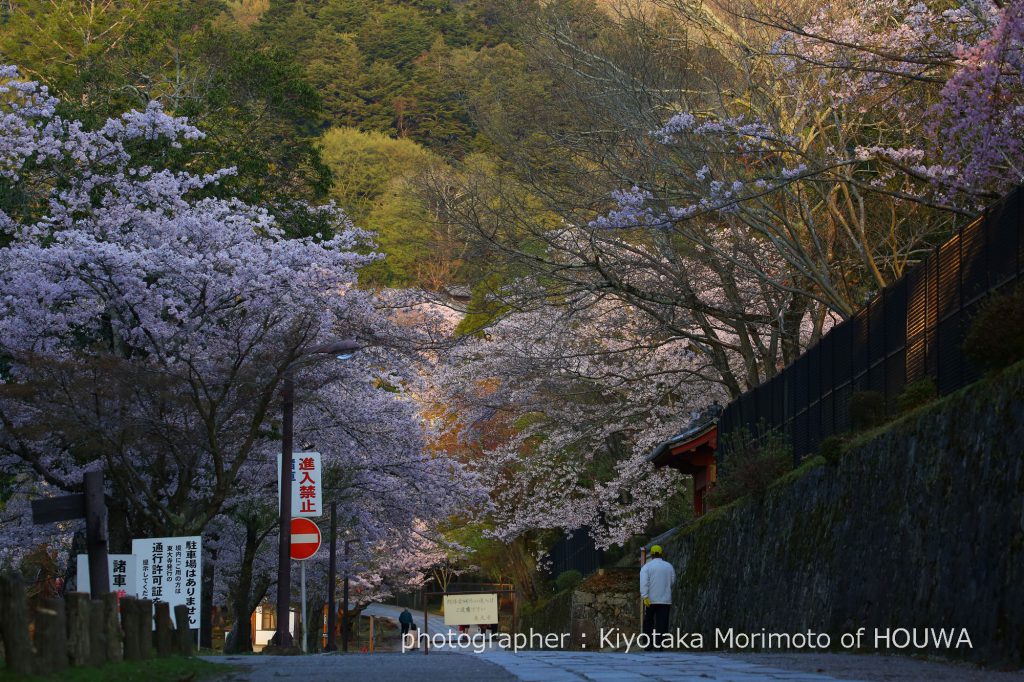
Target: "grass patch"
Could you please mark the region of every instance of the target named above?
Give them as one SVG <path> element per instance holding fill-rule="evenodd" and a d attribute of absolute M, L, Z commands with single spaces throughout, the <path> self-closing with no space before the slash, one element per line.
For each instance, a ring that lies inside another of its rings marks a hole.
<path fill-rule="evenodd" d="M 0 682 L 48 682 L 57 680 L 76 682 L 177 682 L 207 679 L 233 671 L 231 666 L 216 664 L 194 658 L 170 657 L 150 660 L 113 663 L 99 668 L 87 667 L 70 668 L 58 674 L 43 676 L 24 677 L 13 673 L 4 667 L 0 667 Z"/>
<path fill-rule="evenodd" d="M 809 472 L 829 462 L 823 456 L 814 456 L 802 462 L 800 466 L 784 474 L 775 480 L 769 485 L 769 489 L 772 489 L 788 485 L 801 478 Z"/>

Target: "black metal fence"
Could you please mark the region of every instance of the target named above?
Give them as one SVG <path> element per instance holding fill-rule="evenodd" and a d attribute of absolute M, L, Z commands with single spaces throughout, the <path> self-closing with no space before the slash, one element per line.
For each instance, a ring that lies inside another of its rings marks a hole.
<path fill-rule="evenodd" d="M 952 237 L 850 319 L 838 325 L 782 372 L 728 404 L 719 421 L 719 431 L 723 436 L 744 426 L 753 434 L 762 421 L 768 428 L 784 430 L 793 447 L 796 462 L 815 451 L 822 438 L 850 430 L 850 398 L 857 391 L 878 391 L 884 397 L 887 411 L 895 412 L 895 401 L 907 384 L 932 376 L 940 394 L 947 394 L 978 379 L 980 372 L 962 355 L 962 344 L 972 319 L 983 299 L 992 291 L 1009 289 L 1021 280 L 1024 267 L 1024 240 L 1022 236 L 1022 190 L 1018 188 Z M 720 447 L 719 458 L 728 456 Z"/>
<path fill-rule="evenodd" d="M 550 576 L 555 577 L 568 570 L 577 570 L 585 577 L 597 570 L 601 565 L 603 557 L 603 551 L 597 548 L 587 528 L 576 529 L 571 535 L 562 537 L 552 548 L 548 554 L 551 561 Z"/>

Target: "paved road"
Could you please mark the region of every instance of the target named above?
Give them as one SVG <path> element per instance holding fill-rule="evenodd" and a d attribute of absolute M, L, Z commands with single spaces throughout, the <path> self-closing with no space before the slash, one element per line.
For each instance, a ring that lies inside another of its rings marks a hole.
<path fill-rule="evenodd" d="M 299 656 L 224 656 L 206 657 L 210 662 L 231 664 L 238 669 L 219 678 L 217 682 L 312 682 L 342 680 L 362 681 L 490 682 L 516 682 L 517 678 L 500 667 L 474 656 L 445 652 L 435 652 L 427 656 L 413 653 L 339 654 L 326 654 Z"/>
<path fill-rule="evenodd" d="M 612 653 L 565 651 L 521 651 L 514 653 L 491 647 L 479 654 L 453 648 L 443 652 L 432 646 L 432 655 L 424 656 L 422 652 L 359 654 L 325 654 L 296 657 L 260 656 L 215 656 L 205 660 L 233 665 L 239 669 L 222 677 L 222 682 L 275 682 L 346 679 L 361 680 L 426 680 L 430 682 L 616 682 L 831 682 L 836 680 L 876 682 L 1024 682 L 1024 672 L 997 673 L 968 666 L 916 660 L 904 657 L 842 654 L 757 654 L 723 655 L 699 653 Z M 396 620 L 403 609 L 388 605 L 371 605 L 362 613 Z M 428 615 L 430 634 L 446 633 L 457 634 L 457 630 L 444 625 L 443 616 Z M 423 612 L 413 611 L 418 626 L 422 628 Z"/>
<path fill-rule="evenodd" d="M 443 616 L 428 614 L 428 621 L 429 633 L 431 640 L 431 649 L 449 648 L 456 649 L 457 647 L 440 644 L 442 640 L 446 639 L 454 644 L 458 634 L 457 627 L 445 625 Z M 364 608 L 362 615 L 388 618 L 396 622 L 404 607 L 380 604 L 374 604 Z M 417 628 L 423 629 L 423 611 L 411 609 Z M 497 649 L 496 644 L 487 644 L 479 637 L 474 643 L 474 647 L 478 648 Z M 471 634 L 476 634 L 477 630 L 473 628 Z"/>
<path fill-rule="evenodd" d="M 234 665 L 239 669 L 222 677 L 219 682 L 276 682 L 349 679 L 356 680 L 427 680 L 431 682 L 654 682 L 829 682 L 839 680 L 860 680 L 864 682 L 1023 682 L 1024 673 L 997 673 L 966 666 L 920 661 L 908 658 L 842 654 L 796 655 L 751 654 L 741 656 L 683 653 L 617 653 L 534 651 L 519 652 L 491 651 L 473 654 L 434 651 L 429 657 L 420 653 L 326 654 L 297 657 L 259 656 L 227 656 L 207 657 L 209 661 Z"/>

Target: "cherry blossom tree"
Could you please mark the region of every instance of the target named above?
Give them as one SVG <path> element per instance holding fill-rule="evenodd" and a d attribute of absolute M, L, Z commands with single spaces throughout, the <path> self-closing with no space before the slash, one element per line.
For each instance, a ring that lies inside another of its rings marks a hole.
<path fill-rule="evenodd" d="M 517 129 L 482 105 L 480 128 L 493 142 L 501 159 L 489 164 L 474 160 L 424 183 L 443 217 L 458 226 L 501 268 L 480 288 L 471 336 L 450 359 L 452 401 L 481 440 L 500 431 L 504 436 L 479 446 L 481 463 L 496 482 L 496 535 L 509 540 L 535 529 L 595 527 L 601 544 L 619 543 L 641 529 L 665 495 L 642 456 L 660 439 L 677 431 L 708 397 L 733 397 L 765 381 L 910 266 L 991 198 L 1021 180 L 1022 10 L 1021 3 L 874 0 L 864 3 L 670 2 L 621 4 L 615 17 L 557 5 L 544 9 L 527 42 L 528 64 L 549 79 L 544 96 L 572 114 L 545 118 L 545 109 Z M 596 477 L 602 455 L 612 463 Z"/>
<path fill-rule="evenodd" d="M 490 483 L 494 504 L 492 535 L 509 542 L 531 530 L 545 529 L 574 531 L 587 527 L 599 545 L 622 544 L 647 524 L 660 504 L 677 490 L 678 480 L 673 475 L 651 469 L 645 457 L 658 441 L 681 430 L 690 420 L 692 410 L 723 396 L 705 357 L 691 348 L 684 339 L 658 336 L 640 324 L 641 318 L 627 307 L 594 297 L 564 310 L 549 307 L 510 314 L 486 330 L 486 334 L 465 339 L 450 355 L 446 371 L 438 381 L 447 389 L 447 402 L 463 423 L 462 438 L 476 442 L 482 451 L 476 465 Z M 497 421 L 506 423 L 506 436 L 487 443 L 484 427 Z"/>
<path fill-rule="evenodd" d="M 378 591 L 417 582 L 432 561 L 419 542 L 405 542 L 479 498 L 479 482 L 454 461 L 424 446 L 429 435 L 417 399 L 436 334 L 429 313 L 410 314 L 402 296 L 380 297 L 356 287 L 357 269 L 377 258 L 368 234 L 356 228 L 334 207 L 292 207 L 304 226 L 321 225 L 321 232 L 305 238 L 286 238 L 280 220 L 259 207 L 205 195 L 230 169 L 203 176 L 158 164 L 173 150 L 175 160 L 203 133 L 155 105 L 111 120 L 94 130 L 60 116 L 47 90 L 5 66 L 0 73 L 0 180 L 5 200 L 0 213 L 0 353 L 4 360 L 0 402 L 0 453 L 18 488 L 5 512 L 23 508 L 28 496 L 78 490 L 83 471 L 102 467 L 107 475 L 113 550 L 124 551 L 131 536 L 206 534 L 208 556 L 216 555 L 221 597 L 229 597 L 240 629 L 271 584 L 276 524 L 276 454 L 279 450 L 278 389 L 287 373 L 296 379 L 296 444 L 323 452 L 328 499 L 337 501 L 347 528 L 359 542 L 359 574 Z M 348 362 L 333 361 L 313 351 L 338 337 L 359 337 L 366 347 Z M 29 527 L 30 519 L 4 516 L 3 534 L 30 538 L 25 548 L 60 536 Z"/>

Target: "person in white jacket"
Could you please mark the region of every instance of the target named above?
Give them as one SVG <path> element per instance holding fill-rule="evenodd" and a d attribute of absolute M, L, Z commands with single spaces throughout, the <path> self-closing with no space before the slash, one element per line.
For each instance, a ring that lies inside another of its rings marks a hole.
<path fill-rule="evenodd" d="M 654 544 L 650 550 L 650 558 L 640 571 L 640 593 L 644 605 L 643 632 L 648 635 L 649 643 L 647 647 L 648 651 L 655 649 L 654 645 L 658 634 L 668 632 L 668 626 L 672 589 L 675 577 L 675 571 L 671 564 L 662 559 L 662 547 Z"/>

